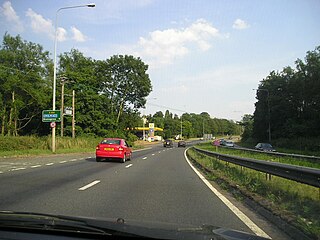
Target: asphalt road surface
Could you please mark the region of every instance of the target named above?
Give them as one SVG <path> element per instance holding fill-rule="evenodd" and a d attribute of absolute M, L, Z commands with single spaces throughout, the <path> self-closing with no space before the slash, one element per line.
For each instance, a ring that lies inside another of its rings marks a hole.
<path fill-rule="evenodd" d="M 94 154 L 67 154 L 51 156 L 20 158 L 0 158 L 0 210 L 21 211 L 91 217 L 120 218 L 143 221 L 198 225 L 207 224 L 268 236 L 273 239 L 290 239 L 276 227 L 235 200 L 212 183 L 206 182 L 215 189 L 209 188 L 190 166 L 185 156 L 185 148 L 165 148 L 159 144 L 146 149 L 134 152 L 132 160 L 122 164 L 115 161 L 101 162 L 96 162 Z M 221 195 L 219 198 L 213 190 L 218 190 Z"/>

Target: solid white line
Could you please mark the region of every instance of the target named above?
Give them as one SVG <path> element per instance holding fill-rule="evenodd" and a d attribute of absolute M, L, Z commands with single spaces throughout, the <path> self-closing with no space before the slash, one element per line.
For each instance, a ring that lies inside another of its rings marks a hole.
<path fill-rule="evenodd" d="M 35 166 L 31 166 L 31 168 L 37 168 L 43 166 L 41 165 L 33 165 Z"/>
<path fill-rule="evenodd" d="M 25 170 L 27 168 L 14 168 L 16 169 L 12 169 L 11 171 Z"/>
<path fill-rule="evenodd" d="M 199 177 L 215 195 L 231 210 L 234 214 L 252 230 L 256 235 L 271 239 L 272 238 L 261 229 L 248 217 L 239 209 L 235 206 L 224 196 L 215 188 L 211 185 L 209 181 L 192 165 L 187 156 L 186 153 L 188 149 L 186 149 L 184 153 L 185 158 L 188 163 L 190 166 Z"/>
<path fill-rule="evenodd" d="M 95 180 L 97 181 L 93 181 L 93 182 L 82 187 L 77 190 L 81 191 L 86 190 L 87 189 L 101 182 L 99 181 L 101 180 Z"/>
<path fill-rule="evenodd" d="M 50 166 L 54 164 L 55 163 L 48 163 L 44 165 Z"/>
<path fill-rule="evenodd" d="M 144 160 L 148 158 L 146 157 L 141 158 Z"/>
<path fill-rule="evenodd" d="M 130 164 L 125 167 L 128 168 L 132 166 L 134 164 Z"/>
<path fill-rule="evenodd" d="M 58 163 L 66 163 L 68 161 L 61 161 Z"/>

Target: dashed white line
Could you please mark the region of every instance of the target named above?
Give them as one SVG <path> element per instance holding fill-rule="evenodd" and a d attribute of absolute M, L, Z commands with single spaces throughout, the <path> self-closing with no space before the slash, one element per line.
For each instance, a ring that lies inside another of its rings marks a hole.
<path fill-rule="evenodd" d="M 184 153 L 185 158 L 187 162 L 194 171 L 198 176 L 207 186 L 229 209 L 243 222 L 253 231 L 256 235 L 271 239 L 271 237 L 267 234 L 260 228 L 248 217 L 239 209 L 235 206 L 223 195 L 215 188 L 214 188 L 206 178 L 192 165 L 187 156 L 186 153 L 188 149 L 186 149 Z"/>
<path fill-rule="evenodd" d="M 128 164 L 130 165 L 124 166 L 127 168 L 131 167 L 133 164 Z"/>
<path fill-rule="evenodd" d="M 68 161 L 61 161 L 58 163 L 66 163 Z"/>
<path fill-rule="evenodd" d="M 14 168 L 16 169 L 12 169 L 11 171 L 25 170 L 27 168 Z"/>
<path fill-rule="evenodd" d="M 155 154 L 152 154 L 153 157 Z"/>
<path fill-rule="evenodd" d="M 92 182 L 91 183 L 84 186 L 78 189 L 80 191 L 86 190 L 87 189 L 101 182 L 99 181 L 101 180 L 96 180 Z"/>
<path fill-rule="evenodd" d="M 1 174 L 4 172 L 0 171 L 0 175 Z"/>
<path fill-rule="evenodd" d="M 37 168 L 43 166 L 41 165 L 33 165 L 35 166 L 31 166 L 31 168 Z"/>
<path fill-rule="evenodd" d="M 79 159 L 72 159 L 69 161 L 74 162 L 72 161 L 77 161 Z"/>
<path fill-rule="evenodd" d="M 160 153 L 161 153 L 161 151 L 157 152 Z"/>
<path fill-rule="evenodd" d="M 44 165 L 49 166 L 50 166 L 54 164 L 55 163 L 48 163 Z"/>
<path fill-rule="evenodd" d="M 162 150 L 163 152 L 167 150 Z"/>
<path fill-rule="evenodd" d="M 141 158 L 144 160 L 148 158 L 146 157 Z"/>

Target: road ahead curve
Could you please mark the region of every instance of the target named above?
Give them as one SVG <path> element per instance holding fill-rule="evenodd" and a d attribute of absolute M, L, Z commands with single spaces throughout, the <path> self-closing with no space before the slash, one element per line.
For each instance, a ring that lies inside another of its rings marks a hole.
<path fill-rule="evenodd" d="M 209 224 L 249 232 L 253 230 L 231 211 L 229 207 L 207 187 L 186 161 L 184 154 L 185 148 L 164 148 L 160 145 L 141 151 L 135 152 L 132 160 L 123 164 L 116 162 L 96 162 L 93 154 L 76 156 L 74 155 L 58 156 L 51 158 L 30 158 L 26 160 L 20 159 L 20 163 L 25 163 L 24 167 L 16 166 L 15 170 L 1 170 L 0 179 L 0 210 L 22 211 L 94 217 L 120 218 L 142 221 L 153 221 L 171 223 L 200 225 Z M 259 227 L 274 239 L 287 239 L 276 228 L 257 216 L 246 208 L 245 211 Z"/>

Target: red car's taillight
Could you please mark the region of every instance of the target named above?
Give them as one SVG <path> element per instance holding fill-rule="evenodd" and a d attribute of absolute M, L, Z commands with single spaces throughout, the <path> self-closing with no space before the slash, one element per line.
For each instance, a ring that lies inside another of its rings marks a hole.
<path fill-rule="evenodd" d="M 96 150 L 100 150 L 99 144 L 96 148 Z"/>

